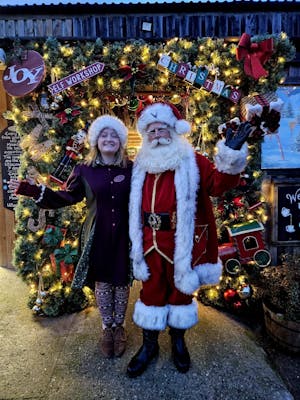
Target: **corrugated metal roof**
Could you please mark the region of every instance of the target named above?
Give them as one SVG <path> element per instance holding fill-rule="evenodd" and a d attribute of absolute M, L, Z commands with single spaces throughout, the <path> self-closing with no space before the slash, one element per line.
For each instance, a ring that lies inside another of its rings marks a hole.
<path fill-rule="evenodd" d="M 219 3 L 238 2 L 249 3 L 249 4 L 253 2 L 257 3 L 261 2 L 270 3 L 270 2 L 277 3 L 295 3 L 300 2 L 300 0 L 234 0 L 191 0 L 187 1 L 177 0 L 125 0 L 122 1 L 118 0 L 76 0 L 0 0 L 0 7 L 17 6 L 24 6 L 55 5 L 59 6 L 60 5 L 116 5 L 139 4 L 173 4 L 188 3 L 192 4 L 203 3 Z"/>

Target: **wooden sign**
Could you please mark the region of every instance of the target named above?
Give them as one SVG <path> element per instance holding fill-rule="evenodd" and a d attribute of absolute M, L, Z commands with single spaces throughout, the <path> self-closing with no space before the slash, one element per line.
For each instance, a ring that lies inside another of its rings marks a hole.
<path fill-rule="evenodd" d="M 8 187 L 8 182 L 12 179 L 17 179 L 20 162 L 21 149 L 19 145 L 20 140 L 14 126 L 12 126 L 5 129 L 0 135 L 0 151 L 2 174 L 2 181 L 3 199 L 4 207 L 13 210 L 17 203 L 17 198 L 12 191 Z"/>
<path fill-rule="evenodd" d="M 15 61 L 6 67 L 3 76 L 3 84 L 4 88 L 9 95 L 16 97 L 22 97 L 35 90 L 40 84 L 44 78 L 45 74 L 45 66 L 44 61 L 42 57 L 38 52 L 31 50 L 23 52 L 23 59 L 20 61 Z"/>
<path fill-rule="evenodd" d="M 88 79 L 102 72 L 104 68 L 105 64 L 103 63 L 97 62 L 79 71 L 72 74 L 53 83 L 49 85 L 48 84 L 48 88 L 51 93 L 51 95 L 54 95 L 70 87 L 80 83 L 87 79 Z"/>
<path fill-rule="evenodd" d="M 278 241 L 300 241 L 300 185 L 299 185 L 278 186 L 278 217 L 277 215 L 278 223 Z"/>

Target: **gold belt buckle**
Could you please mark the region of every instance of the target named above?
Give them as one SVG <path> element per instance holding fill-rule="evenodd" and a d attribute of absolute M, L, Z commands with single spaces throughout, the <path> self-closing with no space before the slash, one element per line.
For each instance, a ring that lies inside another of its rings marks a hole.
<path fill-rule="evenodd" d="M 151 213 L 148 218 L 148 222 L 150 227 L 155 230 L 159 230 L 161 228 L 162 220 L 161 222 L 161 217 L 159 215 L 155 213 Z"/>

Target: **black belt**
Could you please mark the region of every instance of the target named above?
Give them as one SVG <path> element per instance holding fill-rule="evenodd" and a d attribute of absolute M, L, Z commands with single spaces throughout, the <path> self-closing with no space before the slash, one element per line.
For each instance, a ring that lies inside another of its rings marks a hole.
<path fill-rule="evenodd" d="M 172 222 L 169 213 L 150 213 L 144 212 L 143 216 L 144 218 L 144 226 L 150 227 L 151 228 L 155 230 L 162 230 L 167 231 L 173 229 L 175 229 L 175 225 L 173 220 Z"/>

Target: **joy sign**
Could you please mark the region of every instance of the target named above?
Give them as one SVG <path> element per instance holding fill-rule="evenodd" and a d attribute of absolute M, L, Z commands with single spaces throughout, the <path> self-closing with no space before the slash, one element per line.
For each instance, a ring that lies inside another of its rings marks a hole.
<path fill-rule="evenodd" d="M 44 77 L 45 73 L 45 66 L 44 61 L 41 55 L 35 51 L 31 50 L 25 53 L 27 59 L 14 61 L 9 65 L 7 67 L 3 75 L 3 84 L 4 88 L 9 95 L 16 97 L 21 97 L 26 95 L 36 89 L 42 81 Z"/>

